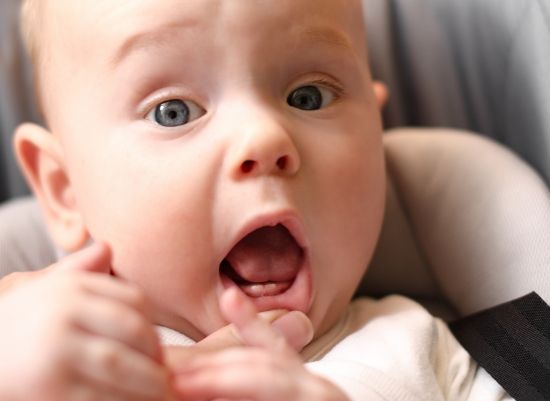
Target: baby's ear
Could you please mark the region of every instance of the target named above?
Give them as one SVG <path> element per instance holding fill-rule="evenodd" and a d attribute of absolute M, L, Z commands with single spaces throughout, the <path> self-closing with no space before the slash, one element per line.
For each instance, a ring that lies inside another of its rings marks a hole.
<path fill-rule="evenodd" d="M 373 89 L 378 106 L 380 110 L 382 110 L 386 103 L 389 97 L 389 92 L 387 87 L 383 82 L 379 81 L 373 81 Z"/>
<path fill-rule="evenodd" d="M 81 213 L 77 210 L 73 189 L 65 167 L 63 150 L 58 138 L 47 130 L 37 125 L 26 123 L 17 128 L 14 138 L 14 145 L 15 153 L 21 168 L 39 203 L 54 240 L 60 247 L 69 252 L 77 250 L 84 246 L 89 237 Z"/>

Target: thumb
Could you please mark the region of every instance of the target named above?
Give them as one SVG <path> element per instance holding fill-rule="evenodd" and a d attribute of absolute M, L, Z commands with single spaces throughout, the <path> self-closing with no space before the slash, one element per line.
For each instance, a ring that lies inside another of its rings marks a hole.
<path fill-rule="evenodd" d="M 112 255 L 109 246 L 105 243 L 101 242 L 97 242 L 83 249 L 69 255 L 47 269 L 53 272 L 82 271 L 93 272 L 108 274 L 111 274 L 111 259 Z"/>
<path fill-rule="evenodd" d="M 285 339 L 290 347 L 299 352 L 308 344 L 310 343 L 314 335 L 314 331 L 313 326 L 309 318 L 303 313 L 299 311 L 290 311 L 271 323 L 271 327 L 282 335 Z"/>

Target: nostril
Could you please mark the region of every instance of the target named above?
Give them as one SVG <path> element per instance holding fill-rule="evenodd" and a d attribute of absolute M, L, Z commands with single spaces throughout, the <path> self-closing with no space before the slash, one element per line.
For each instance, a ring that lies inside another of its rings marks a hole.
<path fill-rule="evenodd" d="M 241 165 L 241 171 L 246 174 L 247 173 L 251 172 L 254 166 L 255 162 L 252 160 L 245 160 Z"/>
<path fill-rule="evenodd" d="M 288 162 L 288 158 L 287 156 L 283 156 L 278 158 L 276 163 L 278 168 L 281 170 L 285 170 Z"/>
<path fill-rule="evenodd" d="M 240 169 L 243 174 L 247 174 L 252 172 L 255 169 L 258 162 L 254 160 L 249 159 L 245 160 L 241 163 Z M 278 158 L 275 163 L 274 167 L 281 171 L 285 171 L 288 167 L 289 163 L 289 157 L 285 155 Z"/>

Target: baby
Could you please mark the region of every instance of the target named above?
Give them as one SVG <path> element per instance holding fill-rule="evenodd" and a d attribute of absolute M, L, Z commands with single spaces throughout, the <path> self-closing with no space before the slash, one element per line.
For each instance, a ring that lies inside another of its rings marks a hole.
<path fill-rule="evenodd" d="M 478 369 L 444 326 L 412 301 L 396 296 L 377 301 L 363 298 L 349 303 L 371 257 L 382 222 L 385 188 L 384 161 L 379 110 L 385 96 L 383 86 L 374 84 L 369 71 L 360 0 L 156 0 L 110 1 L 26 0 L 23 12 L 26 39 L 36 70 L 37 94 L 48 128 L 25 124 L 17 130 L 15 144 L 17 156 L 58 246 L 74 255 L 9 291 L 13 305 L 29 305 L 27 337 L 14 339 L 26 347 L 25 354 L 40 361 L 32 367 L 11 365 L 25 385 L 13 391 L 11 400 L 35 387 L 42 389 L 37 399 L 152 400 L 166 399 L 197 400 L 499 400 L 507 396 L 482 369 Z M 260 311 L 268 321 L 294 314 L 295 329 L 288 319 L 278 330 L 256 315 Z M 161 351 L 155 325 L 164 345 L 197 345 Z M 96 245 L 76 253 L 92 240 Z"/>

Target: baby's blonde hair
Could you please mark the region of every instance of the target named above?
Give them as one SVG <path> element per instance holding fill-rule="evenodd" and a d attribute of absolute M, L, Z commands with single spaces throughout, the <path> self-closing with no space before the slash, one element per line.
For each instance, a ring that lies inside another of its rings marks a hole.
<path fill-rule="evenodd" d="M 32 68 L 34 81 L 34 89 L 38 110 L 43 115 L 42 102 L 41 100 L 42 96 L 40 86 L 40 77 L 39 70 L 43 61 L 40 40 L 40 34 L 43 30 L 42 12 L 42 8 L 46 0 L 22 0 L 20 14 L 20 30 L 24 46 L 32 64 Z"/>
<path fill-rule="evenodd" d="M 40 30 L 40 8 L 41 0 L 22 0 L 20 19 L 21 27 L 21 32 L 24 44 L 29 55 L 34 63 L 38 61 L 38 33 Z"/>

